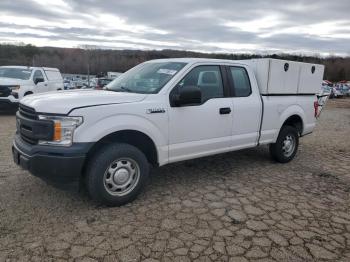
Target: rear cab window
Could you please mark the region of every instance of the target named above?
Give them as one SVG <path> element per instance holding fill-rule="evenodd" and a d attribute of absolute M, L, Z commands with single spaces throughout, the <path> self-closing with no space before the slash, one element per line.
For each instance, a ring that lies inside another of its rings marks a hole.
<path fill-rule="evenodd" d="M 251 92 L 251 88 L 250 81 L 248 74 L 245 68 L 244 67 L 234 66 L 229 66 L 228 73 L 233 91 L 234 97 L 246 97 L 250 96 Z"/>
<path fill-rule="evenodd" d="M 47 70 L 45 70 L 45 73 L 49 81 L 52 81 L 63 80 L 61 75 L 59 71 Z"/>

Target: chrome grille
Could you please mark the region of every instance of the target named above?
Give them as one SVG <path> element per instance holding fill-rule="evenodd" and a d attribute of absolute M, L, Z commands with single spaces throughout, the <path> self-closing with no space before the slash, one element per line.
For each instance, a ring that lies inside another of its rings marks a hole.
<path fill-rule="evenodd" d="M 24 117 L 30 119 L 34 119 L 34 120 L 38 119 L 38 117 L 34 109 L 30 107 L 26 106 L 22 104 L 20 104 L 19 107 L 19 113 Z"/>
<path fill-rule="evenodd" d="M 38 118 L 38 117 L 34 109 L 30 107 L 26 106 L 22 104 L 19 104 L 19 112 L 20 116 L 26 118 L 26 119 L 37 120 Z M 30 144 L 34 144 L 33 145 L 38 143 L 38 140 L 26 135 L 24 131 L 30 129 L 32 132 L 31 127 L 28 127 L 22 124 L 19 124 L 21 125 L 16 128 L 18 128 L 17 132 L 19 133 L 22 140 Z"/>

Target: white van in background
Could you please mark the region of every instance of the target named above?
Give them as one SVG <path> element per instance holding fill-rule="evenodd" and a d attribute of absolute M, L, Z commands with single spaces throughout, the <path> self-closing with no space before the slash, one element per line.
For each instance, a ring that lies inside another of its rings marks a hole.
<path fill-rule="evenodd" d="M 20 99 L 27 95 L 46 92 L 50 91 L 63 90 L 63 79 L 59 70 L 55 68 L 37 67 L 15 66 L 0 66 L 0 109 L 3 108 L 9 107 L 12 105 L 17 105 Z"/>

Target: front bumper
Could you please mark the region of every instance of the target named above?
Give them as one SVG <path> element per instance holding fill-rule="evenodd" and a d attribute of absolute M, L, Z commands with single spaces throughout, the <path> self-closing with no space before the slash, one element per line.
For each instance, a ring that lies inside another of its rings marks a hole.
<path fill-rule="evenodd" d="M 13 96 L 9 96 L 7 97 L 0 97 L 0 109 L 10 109 L 16 107 L 18 107 L 19 99 L 14 98 Z"/>
<path fill-rule="evenodd" d="M 18 134 L 16 134 L 14 140 L 12 148 L 13 158 L 15 163 L 32 174 L 42 179 L 51 184 L 59 186 L 70 184 L 78 184 L 81 177 L 86 156 L 93 143 L 75 143 L 70 147 L 60 147 L 50 146 L 32 145 L 25 143 Z"/>

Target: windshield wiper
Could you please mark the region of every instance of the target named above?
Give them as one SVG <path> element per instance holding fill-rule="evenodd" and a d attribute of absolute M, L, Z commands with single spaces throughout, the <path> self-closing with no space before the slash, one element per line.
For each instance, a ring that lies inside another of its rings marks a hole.
<path fill-rule="evenodd" d="M 122 86 L 119 87 L 119 88 L 124 91 L 127 92 L 134 92 L 132 90 L 126 87 Z"/>
<path fill-rule="evenodd" d="M 116 92 L 128 92 L 133 93 L 134 91 L 126 87 L 122 86 L 121 86 L 117 89 L 112 89 L 105 87 L 104 90 Z"/>
<path fill-rule="evenodd" d="M 128 92 L 132 92 L 132 90 L 128 88 L 122 86 L 117 89 L 113 89 L 105 87 L 102 89 L 104 90 L 116 92 L 121 92 L 119 91 Z"/>

